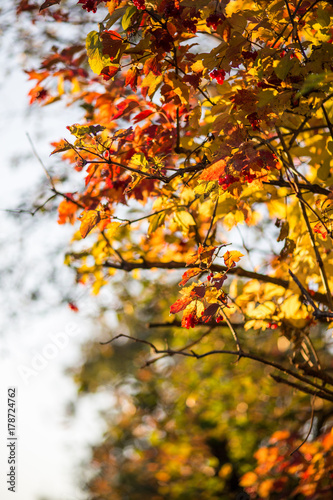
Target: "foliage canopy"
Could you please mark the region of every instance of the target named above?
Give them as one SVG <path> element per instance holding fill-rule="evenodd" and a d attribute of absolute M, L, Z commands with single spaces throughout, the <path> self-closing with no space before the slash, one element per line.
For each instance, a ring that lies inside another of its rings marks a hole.
<path fill-rule="evenodd" d="M 49 177 L 51 194 L 61 198 L 58 223 L 77 225 L 66 263 L 76 270 L 78 283 L 90 285 L 95 295 L 112 279 L 115 284 L 130 272 L 129 291 L 136 280 L 141 291 L 133 300 L 138 309 L 123 308 L 134 326 L 150 282 L 154 292 L 151 299 L 153 329 L 126 330 L 119 337 L 127 338 L 126 349 L 136 339 L 143 344 L 133 351 L 142 362 L 142 348 L 151 348 L 150 366 L 165 356 L 183 357 L 174 362 L 177 368 L 164 383 L 175 389 L 164 389 L 157 370 L 152 378 L 147 368 L 137 374 L 141 384 L 128 407 L 138 407 L 135 418 L 130 422 L 130 410 L 118 416 L 118 434 L 97 449 L 95 459 L 103 474 L 89 485 L 94 499 L 109 498 L 112 490 L 120 498 L 141 498 L 150 490 L 152 498 L 222 498 L 245 489 L 251 498 L 330 498 L 332 467 L 332 435 L 328 432 L 333 398 L 329 328 L 333 317 L 333 157 L 333 46 L 333 4 L 327 1 L 205 0 L 81 0 L 76 3 L 49 0 L 40 5 L 21 0 L 17 13 L 38 23 L 81 24 L 82 32 L 75 44 L 53 46 L 37 68 L 28 70 L 29 78 L 37 83 L 30 92 L 30 102 L 47 106 L 62 98 L 84 110 L 83 120 L 67 127 L 73 140 L 54 141 L 52 155 L 59 153 L 77 174 L 76 187 L 69 192 L 65 181 L 54 175 Z M 265 423 L 271 400 L 259 419 L 249 413 L 257 400 L 256 383 L 287 405 L 296 404 L 295 413 L 288 413 L 289 431 L 279 431 L 276 423 Z M 197 385 L 207 388 L 187 399 L 189 411 L 181 413 L 176 399 Z M 276 432 L 256 454 L 258 467 L 250 472 L 249 455 L 269 437 L 264 433 Z M 225 421 L 239 431 L 233 441 L 220 418 L 226 413 Z M 148 388 L 157 400 L 139 407 Z M 291 457 L 287 454 L 309 435 L 311 439 Z M 111 470 L 116 462 L 122 469 L 123 481 Z M 116 353 L 110 345 L 102 356 L 109 360 Z M 137 444 L 135 438 L 142 430 L 147 445 Z M 244 438 L 244 450 L 239 435 L 240 430 L 253 435 Z M 122 457 L 116 449 L 127 446 L 130 451 Z M 161 330 L 167 331 L 167 345 L 162 341 Z M 230 402 L 217 403 L 221 397 L 235 398 Z M 224 377 L 229 381 L 223 389 L 218 382 Z M 84 388 L 84 367 L 78 376 Z M 186 425 L 197 435 L 191 441 Z M 206 399 L 208 394 L 216 403 L 213 408 Z M 131 477 L 132 491 L 124 486 Z M 181 291 L 174 292 L 175 278 Z M 182 489 L 180 479 L 189 478 Z M 200 399 L 198 412 L 192 409 Z M 230 358 L 238 362 L 230 368 Z M 233 386 L 234 376 L 240 387 Z"/>

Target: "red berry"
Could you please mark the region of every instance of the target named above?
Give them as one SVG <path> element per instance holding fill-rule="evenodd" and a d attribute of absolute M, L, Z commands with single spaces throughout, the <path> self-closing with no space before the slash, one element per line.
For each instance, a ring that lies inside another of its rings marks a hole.
<path fill-rule="evenodd" d="M 214 31 L 215 30 L 217 29 L 218 25 L 222 24 L 225 19 L 225 16 L 221 13 L 214 13 L 207 17 L 206 21 L 207 27 L 212 27 Z"/>
<path fill-rule="evenodd" d="M 213 71 L 209 73 L 209 74 L 212 79 L 216 79 L 217 83 L 222 84 L 223 84 L 225 77 L 226 72 L 222 69 L 219 70 L 215 69 Z"/>
<path fill-rule="evenodd" d="M 239 177 L 235 177 L 232 175 L 231 175 L 228 174 L 223 177 L 220 177 L 218 180 L 219 185 L 225 190 L 232 184 L 239 181 Z"/>

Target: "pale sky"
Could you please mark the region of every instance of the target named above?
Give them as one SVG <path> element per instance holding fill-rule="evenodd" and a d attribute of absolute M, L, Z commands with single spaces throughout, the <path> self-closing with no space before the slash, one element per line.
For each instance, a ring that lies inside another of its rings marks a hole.
<path fill-rule="evenodd" d="M 73 277 L 63 264 L 63 256 L 73 228 L 56 225 L 56 217 L 47 219 L 36 215 L 33 220 L 27 214 L 17 223 L 4 212 L 0 212 L 0 269 L 5 270 L 10 266 L 14 267 L 14 277 L 3 275 L 0 282 L 0 323 L 2 327 L 0 341 L 0 498 L 20 500 L 80 500 L 84 497 L 77 486 L 80 462 L 89 459 L 88 445 L 96 442 L 104 429 L 98 411 L 112 404 L 105 394 L 81 400 L 75 417 L 67 416 L 66 409 L 76 398 L 76 386 L 69 376 L 64 375 L 65 368 L 74 365 L 80 358 L 80 345 L 91 336 L 90 324 L 82 315 L 73 313 L 65 305 L 55 308 L 56 299 L 52 295 L 52 285 L 42 304 L 35 302 L 29 303 L 24 294 L 36 277 L 40 278 L 47 266 L 54 266 L 65 286 L 64 293 L 73 286 Z M 0 77 L 1 112 L 0 129 L 2 157 L 0 192 L 0 209 L 15 209 L 23 196 L 33 198 L 33 189 L 43 174 L 40 166 L 35 158 L 28 158 L 14 168 L 11 163 L 12 156 L 27 157 L 31 151 L 26 132 L 32 137 L 36 148 L 46 165 L 50 164 L 50 141 L 59 139 L 67 133 L 65 126 L 78 120 L 78 114 L 72 109 L 57 105 L 43 109 L 34 108 L 27 113 L 27 93 L 31 87 L 26 76 L 18 67 L 17 71 Z M 7 389 L 13 386 L 17 388 L 17 431 L 18 437 L 16 450 L 17 464 L 17 490 L 15 494 L 7 490 L 6 475 L 9 470 L 7 440 Z M 63 253 L 49 263 L 49 256 L 55 245 L 63 246 Z"/>

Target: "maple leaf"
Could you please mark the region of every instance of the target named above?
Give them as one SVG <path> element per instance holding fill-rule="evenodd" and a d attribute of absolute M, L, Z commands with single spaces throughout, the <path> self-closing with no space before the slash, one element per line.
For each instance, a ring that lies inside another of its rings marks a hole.
<path fill-rule="evenodd" d="M 227 251 L 223 256 L 226 267 L 231 268 L 235 267 L 236 266 L 236 262 L 238 262 L 243 255 L 241 252 L 237 251 Z"/>
<path fill-rule="evenodd" d="M 108 217 L 105 213 L 94 210 L 90 210 L 83 212 L 80 217 L 81 224 L 80 227 L 80 231 L 82 238 L 85 238 L 96 225 L 102 220 L 104 220 L 108 219 Z"/>
<path fill-rule="evenodd" d="M 136 91 L 137 87 L 137 83 L 139 74 L 138 68 L 136 67 L 129 69 L 126 74 L 125 85 L 125 86 L 130 85 L 131 89 L 135 91 Z"/>
<path fill-rule="evenodd" d="M 199 178 L 200 181 L 218 181 L 220 177 L 224 175 L 226 164 L 225 158 L 221 158 L 206 168 L 205 169 L 201 174 Z"/>

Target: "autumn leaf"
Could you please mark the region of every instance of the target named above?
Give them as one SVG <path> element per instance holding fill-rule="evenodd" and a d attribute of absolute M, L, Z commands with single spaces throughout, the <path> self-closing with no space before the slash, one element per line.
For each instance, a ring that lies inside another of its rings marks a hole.
<path fill-rule="evenodd" d="M 224 254 L 223 259 L 224 257 L 224 262 L 227 268 L 232 268 L 236 266 L 236 262 L 238 262 L 243 255 L 241 252 L 237 251 L 228 251 Z"/>
<path fill-rule="evenodd" d="M 62 140 L 57 143 L 52 143 L 53 146 L 56 146 L 54 150 L 50 153 L 50 156 L 57 153 L 66 151 L 70 149 L 71 149 L 71 145 L 67 142 L 69 141 Z"/>
<path fill-rule="evenodd" d="M 41 13 L 41 11 L 46 9 L 51 6 L 56 4 L 60 4 L 60 1 L 62 0 L 47 0 L 40 6 L 39 10 Z"/>
<path fill-rule="evenodd" d="M 111 59 L 104 54 L 103 49 L 103 45 L 100 39 L 99 33 L 95 31 L 91 31 L 87 36 L 86 43 L 86 47 L 88 58 L 89 65 L 93 72 L 99 75 L 101 74 L 102 70 L 106 67 L 111 65 Z"/>
<path fill-rule="evenodd" d="M 184 286 L 187 282 L 190 279 L 195 276 L 196 276 L 202 272 L 203 271 L 199 268 L 193 268 L 187 271 L 183 274 L 181 282 L 180 281 L 179 286 Z"/>
<path fill-rule="evenodd" d="M 117 65 L 111 65 L 103 68 L 100 74 L 102 76 L 104 80 L 108 81 L 115 76 L 120 69 L 121 68 Z"/>
<path fill-rule="evenodd" d="M 207 265 L 209 265 L 212 261 L 214 253 L 217 247 L 215 246 L 207 246 L 207 247 L 200 244 L 198 249 L 196 253 L 191 257 L 187 260 L 186 265 L 196 264 L 199 262 L 201 262 Z"/>
<path fill-rule="evenodd" d="M 85 238 L 96 225 L 102 220 L 108 219 L 108 217 L 105 213 L 94 210 L 88 210 L 81 214 L 80 219 L 81 223 L 80 227 L 80 231 L 82 238 Z"/>
<path fill-rule="evenodd" d="M 105 30 L 101 35 L 102 45 L 102 49 L 103 55 L 107 56 L 112 60 L 116 57 L 123 43 L 123 41 L 120 35 L 115 31 Z"/>
<path fill-rule="evenodd" d="M 152 110 L 144 110 L 138 114 L 132 119 L 133 123 L 137 123 L 145 119 L 155 112 Z"/>
<path fill-rule="evenodd" d="M 218 181 L 220 177 L 224 175 L 226 164 L 226 162 L 224 158 L 218 160 L 205 169 L 202 173 L 199 178 L 200 181 Z"/>
<path fill-rule="evenodd" d="M 218 303 L 215 303 L 211 304 L 205 309 L 203 314 L 201 317 L 202 322 L 206 323 L 212 320 L 216 313 L 220 307 L 220 304 Z"/>
<path fill-rule="evenodd" d="M 184 296 L 179 299 L 173 304 L 172 304 L 170 308 L 170 312 L 171 314 L 175 314 L 183 310 L 192 302 L 193 298 L 189 296 Z"/>

